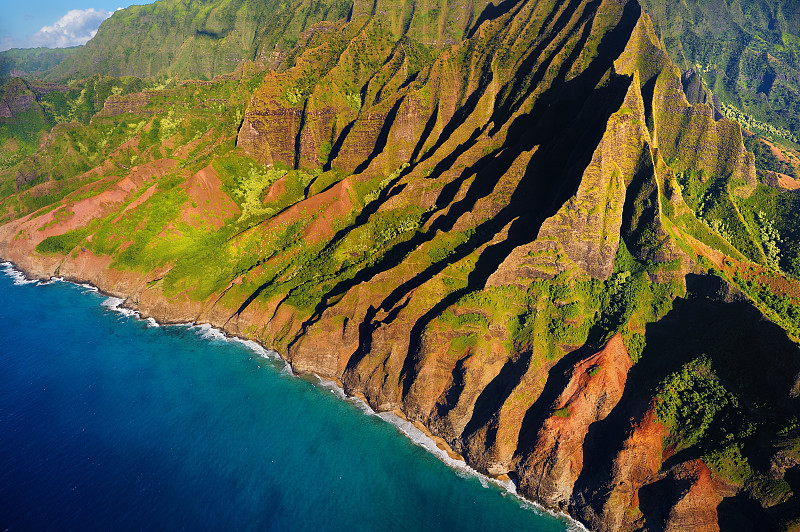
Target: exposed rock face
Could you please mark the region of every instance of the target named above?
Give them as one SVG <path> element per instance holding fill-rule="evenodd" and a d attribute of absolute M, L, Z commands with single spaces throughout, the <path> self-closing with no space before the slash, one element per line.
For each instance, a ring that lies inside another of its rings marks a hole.
<path fill-rule="evenodd" d="M 757 389 L 758 404 L 778 405 L 781 415 L 798 412 L 797 394 L 800 359 L 796 345 L 729 282 L 703 273 L 702 256 L 722 269 L 726 256 L 690 235 L 699 222 L 683 200 L 674 173 L 692 168 L 738 186 L 734 193 L 745 195 L 756 185 L 753 155 L 745 151 L 739 126 L 716 117 L 699 95 L 687 102 L 680 72 L 664 53 L 650 21 L 635 0 L 574 0 L 567 2 L 523 1 L 485 10 L 473 25 L 463 10 L 444 10 L 440 25 L 382 17 L 397 10 L 391 2 L 355 3 L 348 19 L 314 26 L 298 36 L 302 45 L 289 53 L 275 49 L 279 68 L 265 74 L 231 137 L 200 150 L 210 132 L 169 148 L 187 164 L 157 158 L 124 174 L 97 167 L 106 180 L 100 193 L 80 188 L 49 212 L 34 213 L 0 227 L 0 254 L 38 276 L 57 274 L 91 282 L 125 298 L 145 314 L 167 321 L 203 321 L 260 341 L 286 355 L 295 370 L 336 378 L 379 410 L 402 409 L 411 421 L 422 423 L 482 472 L 516 477 L 522 494 L 570 512 L 597 530 L 715 529 L 726 514 L 723 502 L 752 488 L 726 481 L 696 447 L 685 452 L 668 443 L 681 435 L 658 416 L 660 383 L 697 356 L 736 360 L 735 368 L 717 378 L 744 398 Z M 120 263 L 123 248 L 104 255 L 91 246 L 96 232 L 62 255 L 34 251 L 44 240 L 90 224 L 118 223 L 144 211 L 161 197 L 158 183 L 166 175 L 181 181 L 176 212 L 141 249 L 151 250 L 171 238 L 190 248 L 180 233 L 206 228 L 220 239 L 197 255 L 169 255 L 154 267 Z M 309 170 L 307 183 L 289 171 L 256 191 L 256 208 L 280 204 L 276 212 L 244 226 L 231 225 L 245 209 L 230 194 L 240 174 L 226 180 L 209 155 L 235 138 L 238 149 L 268 168 Z M 97 120 L 136 112 L 149 118 L 149 92 L 109 99 Z M 770 456 L 774 478 L 782 480 L 797 463 L 790 451 L 753 441 L 754 456 Z M 625 299 L 639 285 L 640 300 Z M 455 43 L 452 28 L 468 34 Z M 279 203 L 296 189 L 296 201 Z M 418 43 L 436 44 L 435 55 Z"/>
<path fill-rule="evenodd" d="M 662 449 L 667 430 L 656 419 L 654 404 L 650 406 L 641 417 L 635 418 L 622 442 L 621 448 L 617 450 L 610 464 L 605 460 L 601 467 L 593 463 L 593 469 L 583 471 L 585 478 L 594 472 L 599 477 L 590 482 L 583 478 L 576 497 L 576 507 L 580 507 L 580 513 L 600 531 L 633 530 L 643 526 L 641 512 L 640 489 L 657 476 L 663 461 Z M 665 499 L 661 504 L 668 506 L 674 503 Z M 602 470 L 606 465 L 611 465 L 608 469 Z"/>
<path fill-rule="evenodd" d="M 521 489 L 549 505 L 566 509 L 572 494 L 575 483 L 583 468 L 583 447 L 586 434 L 592 424 L 605 418 L 622 398 L 628 371 L 633 365 L 619 334 L 613 337 L 602 350 L 577 362 L 568 369 L 569 375 L 565 376 L 567 384 L 551 408 L 551 413 L 542 423 L 531 451 L 522 455 L 518 472 Z"/>
<path fill-rule="evenodd" d="M 668 531 L 691 530 L 710 532 L 719 530 L 718 519 L 716 508 L 723 498 L 720 494 L 719 489 L 715 487 L 709 469 L 703 462 L 699 461 L 689 462 L 670 472 L 668 479 L 672 485 L 672 492 L 666 496 L 678 502 L 671 508 L 663 528 Z"/>
<path fill-rule="evenodd" d="M 36 98 L 35 94 L 27 85 L 23 80 L 10 82 L 5 88 L 5 93 L 0 103 L 0 118 L 11 118 L 20 113 L 28 110 L 36 105 Z"/>
<path fill-rule="evenodd" d="M 111 117 L 120 115 L 126 113 L 140 112 L 147 104 L 149 100 L 147 93 L 143 92 L 133 94 L 123 97 L 113 96 L 109 96 L 105 102 L 102 110 L 100 111 L 99 116 L 107 116 Z"/>
<path fill-rule="evenodd" d="M 31 110 L 42 112 L 38 99 L 43 95 L 55 92 L 63 93 L 68 91 L 68 87 L 62 85 L 51 83 L 35 82 L 31 83 L 23 79 L 18 78 L 9 80 L 4 83 L 3 90 L 0 94 L 0 118 L 7 119 L 11 119 L 23 112 Z"/>
<path fill-rule="evenodd" d="M 35 104 L 35 97 L 32 93 L 24 94 L 18 94 L 5 98 L 0 106 L 0 117 L 5 118 L 11 118 L 18 114 L 31 108 L 31 106 Z"/>
<path fill-rule="evenodd" d="M 711 105 L 711 95 L 705 88 L 700 77 L 692 68 L 682 74 L 681 79 L 682 85 L 688 101 L 692 104 L 702 103 Z"/>
<path fill-rule="evenodd" d="M 536 268 L 534 260 L 527 258 L 538 250 L 549 247 L 552 252 L 563 253 L 582 270 L 597 279 L 606 279 L 612 272 L 621 230 L 627 188 L 641 172 L 653 172 L 650 137 L 644 122 L 645 112 L 640 91 L 638 72 L 636 72 L 620 109 L 609 118 L 604 135 L 581 179 L 577 192 L 555 215 L 545 220 L 535 241 L 523 248 L 527 253 L 514 270 L 506 271 L 519 257 L 511 255 L 488 282 L 497 284 L 500 280 L 498 272 L 503 272 L 506 282 L 535 275 L 527 275 L 518 268 Z M 603 205 L 603 209 L 597 209 L 596 205 Z"/>

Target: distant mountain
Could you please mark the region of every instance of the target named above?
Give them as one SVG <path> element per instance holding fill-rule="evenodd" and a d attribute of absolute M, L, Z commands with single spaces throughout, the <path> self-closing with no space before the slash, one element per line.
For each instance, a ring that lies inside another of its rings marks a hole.
<path fill-rule="evenodd" d="M 685 71 L 691 69 L 697 72 L 712 91 L 721 98 L 722 103 L 735 108 L 727 114 L 734 116 L 757 133 L 770 133 L 770 125 L 790 132 L 778 135 L 797 143 L 800 138 L 800 2 L 792 0 L 643 0 L 643 5 L 653 18 L 657 31 L 672 59 Z"/>
<path fill-rule="evenodd" d="M 332 22 L 367 13 L 383 21 L 396 38 L 405 35 L 436 49 L 451 45 L 473 30 L 483 17 L 495 16 L 515 3 L 511 0 L 496 6 L 485 0 L 472 1 L 458 10 L 431 0 L 424 2 L 371 2 L 346 0 L 278 1 L 163 0 L 144 6 L 135 6 L 118 12 L 102 24 L 97 36 L 65 61 L 60 53 L 27 53 L 28 74 L 38 75 L 49 68 L 48 79 L 55 81 L 84 78 L 94 74 L 147 77 L 171 76 L 180 79 L 211 79 L 214 75 L 232 73 L 244 60 L 276 68 L 308 29 L 320 22 Z M 644 9 L 653 17 L 656 30 L 672 59 L 685 71 L 695 71 L 711 91 L 719 97 L 717 105 L 729 118 L 734 118 L 755 132 L 796 142 L 800 135 L 800 7 L 793 0 L 744 0 L 707 2 L 698 0 L 643 0 Z M 0 76 L 3 71 L 3 59 L 0 53 Z"/>
<path fill-rule="evenodd" d="M 115 76 L 173 76 L 184 79 L 210 79 L 216 75 L 231 73 L 245 60 L 271 67 L 277 66 L 308 29 L 321 22 L 330 22 L 368 15 L 380 20 L 395 38 L 407 34 L 427 45 L 440 48 L 458 42 L 475 23 L 489 1 L 472 0 L 457 9 L 435 0 L 412 0 L 401 2 L 389 0 L 228 0 L 161 0 L 152 4 L 132 7 L 115 13 L 101 25 L 97 35 L 68 60 L 57 66 L 48 77 L 57 80 L 87 77 L 96 73 Z"/>
<path fill-rule="evenodd" d="M 24 49 L 13 49 L 0 52 L 0 78 L 14 76 L 39 77 L 60 63 L 67 57 L 75 53 L 80 47 L 72 47 L 57 49 L 40 48 Z"/>

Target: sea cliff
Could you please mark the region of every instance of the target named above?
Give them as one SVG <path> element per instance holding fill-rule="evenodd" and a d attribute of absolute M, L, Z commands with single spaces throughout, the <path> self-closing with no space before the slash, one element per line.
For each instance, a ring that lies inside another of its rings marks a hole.
<path fill-rule="evenodd" d="M 746 149 L 739 124 L 718 116 L 709 104 L 687 101 L 680 71 L 668 56 L 648 15 L 636 1 L 520 2 L 489 12 L 453 42 L 426 41 L 430 26 L 400 32 L 375 9 L 304 28 L 297 45 L 274 70 L 251 63 L 211 81 L 116 91 L 88 123 L 62 123 L 43 136 L 34 153 L 10 167 L 16 189 L 3 200 L 0 255 L 36 277 L 58 276 L 95 285 L 158 321 L 207 323 L 280 352 L 297 372 L 312 372 L 337 381 L 381 412 L 397 410 L 424 426 L 482 473 L 513 478 L 523 495 L 568 512 L 595 530 L 714 530 L 734 522 L 787 526 L 796 518 L 797 427 L 790 423 L 800 412 L 800 356 L 792 316 L 776 307 L 798 304 L 796 280 L 772 268 L 752 201 L 760 192 L 754 155 Z M 71 174 L 54 180 L 54 167 Z"/>

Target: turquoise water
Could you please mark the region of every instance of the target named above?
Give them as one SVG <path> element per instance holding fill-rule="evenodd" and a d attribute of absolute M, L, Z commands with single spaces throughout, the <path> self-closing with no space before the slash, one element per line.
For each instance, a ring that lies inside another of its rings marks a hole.
<path fill-rule="evenodd" d="M 380 417 L 365 412 L 317 382 L 291 376 L 279 360 L 269 360 L 243 343 L 227 341 L 207 329 L 184 326 L 163 327 L 108 309 L 108 299 L 84 287 L 59 282 L 18 284 L 7 274 L 0 274 L 0 530 L 520 530 L 561 531 L 570 526 L 563 520 L 543 514 L 481 478 L 448 467 Z"/>

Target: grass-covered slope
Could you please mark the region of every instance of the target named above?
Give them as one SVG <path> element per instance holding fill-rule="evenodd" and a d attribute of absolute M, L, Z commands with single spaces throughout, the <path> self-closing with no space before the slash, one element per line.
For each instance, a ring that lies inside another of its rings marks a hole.
<path fill-rule="evenodd" d="M 421 422 L 481 472 L 514 479 L 523 494 L 571 512 L 597 530 L 791 527 L 798 519 L 800 353 L 794 197 L 767 182 L 780 168 L 772 151 L 747 152 L 739 125 L 684 97 L 680 70 L 659 43 L 658 30 L 637 2 L 556 0 L 445 10 L 429 25 L 410 5 L 355 9 L 344 19 L 307 25 L 269 70 L 255 61 L 210 81 L 156 83 L 135 78 L 88 78 L 42 95 L 29 81 L 7 86 L 4 101 L 16 102 L 3 125 L 26 143 L 4 141 L 0 178 L 0 255 L 35 273 L 91 281 L 161 320 L 210 322 L 283 352 L 295 369 L 330 376 L 380 410 L 401 409 L 411 420 Z M 207 3 L 209 21 L 236 3 Z M 160 2 L 154 10 L 198 5 Z"/>
<path fill-rule="evenodd" d="M 50 83 L 24 78 L 13 78 L 0 81 L 0 160 L 5 169 L 16 168 L 15 178 L 19 184 L 40 182 L 47 178 L 37 174 L 41 161 L 36 157 L 26 159 L 50 139 L 57 141 L 60 135 L 49 136 L 53 127 L 61 126 L 58 131 L 67 131 L 79 124 L 87 124 L 94 115 L 103 110 L 107 102 L 112 109 L 115 99 L 147 88 L 162 87 L 166 85 L 137 78 L 111 78 L 104 76 L 97 75 L 67 84 Z M 91 148 L 78 146 L 76 158 L 70 157 L 56 161 L 63 166 L 63 175 L 74 175 L 76 164 L 87 170 L 91 161 L 85 160 Z"/>

